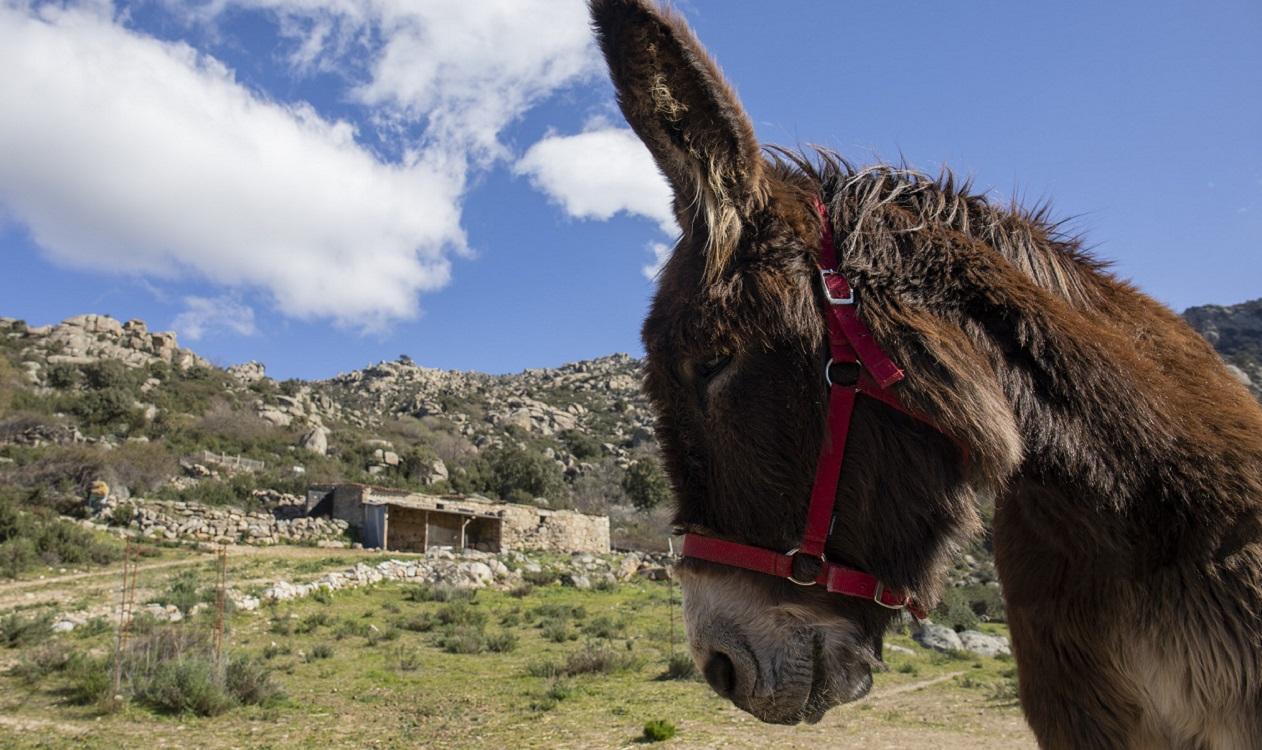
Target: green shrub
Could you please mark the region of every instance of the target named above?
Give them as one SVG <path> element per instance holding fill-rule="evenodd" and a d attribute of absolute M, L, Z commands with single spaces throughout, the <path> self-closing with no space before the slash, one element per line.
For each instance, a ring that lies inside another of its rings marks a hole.
<path fill-rule="evenodd" d="M 506 653 L 515 650 L 518 643 L 518 639 L 516 635 L 510 632 L 502 631 L 498 633 L 487 637 L 485 641 L 487 650 L 498 653 Z"/>
<path fill-rule="evenodd" d="M 187 615 L 192 608 L 200 603 L 211 603 L 215 601 L 217 595 L 213 587 L 201 587 L 199 577 L 196 571 L 186 570 L 175 575 L 168 583 L 166 591 L 149 601 L 165 606 L 174 605 L 183 613 Z"/>
<path fill-rule="evenodd" d="M 645 510 L 654 508 L 670 499 L 670 486 L 656 459 L 642 458 L 629 465 L 622 481 L 622 488 L 635 507 Z"/>
<path fill-rule="evenodd" d="M 527 665 L 527 674 L 533 677 L 538 677 L 549 678 L 558 676 L 563 673 L 563 665 L 557 662 L 549 660 L 538 660 Z"/>
<path fill-rule="evenodd" d="M 419 652 L 413 649 L 407 649 L 400 647 L 393 653 L 393 660 L 394 666 L 397 671 L 408 672 L 417 671 L 420 667 L 422 662 L 422 658 Z"/>
<path fill-rule="evenodd" d="M 559 494 L 564 485 L 562 471 L 555 462 L 539 453 L 527 451 L 515 446 L 505 446 L 489 449 L 481 455 L 486 464 L 486 477 L 482 489 L 505 499 L 528 502 L 537 497 L 553 497 Z"/>
<path fill-rule="evenodd" d="M 980 621 L 973 609 L 966 593 L 958 588 L 948 588 L 945 592 L 941 601 L 932 613 L 934 621 L 952 628 L 957 631 L 975 628 Z"/>
<path fill-rule="evenodd" d="M 333 649 L 330 645 L 323 643 L 313 644 L 310 650 L 306 654 L 306 660 L 309 662 L 331 658 L 333 654 Z"/>
<path fill-rule="evenodd" d="M 549 603 L 532 608 L 529 613 L 531 618 L 572 620 L 582 620 L 588 615 L 584 606 Z"/>
<path fill-rule="evenodd" d="M 104 656 L 96 657 L 82 653 L 75 653 L 69 659 L 63 670 L 67 680 L 62 693 L 71 704 L 82 705 L 103 704 L 110 696 L 113 660 Z"/>
<path fill-rule="evenodd" d="M 658 742 L 668 740 L 674 737 L 677 733 L 677 729 L 675 725 L 667 720 L 658 719 L 646 722 L 643 729 L 643 739 L 647 742 Z"/>
<path fill-rule="evenodd" d="M 487 641 L 485 635 L 479 627 L 468 625 L 456 625 L 448 628 L 438 637 L 437 644 L 448 653 L 459 654 L 477 654 L 487 649 Z"/>
<path fill-rule="evenodd" d="M 393 641 L 399 639 L 400 631 L 397 627 L 389 626 L 383 629 L 370 628 L 366 637 L 369 645 L 376 645 L 380 643 Z"/>
<path fill-rule="evenodd" d="M 532 710 L 541 711 L 549 711 L 556 707 L 560 702 L 568 699 L 577 693 L 577 689 L 571 680 L 559 678 L 553 678 L 539 700 L 532 702 L 531 706 Z"/>
<path fill-rule="evenodd" d="M 319 628 L 330 624 L 332 620 L 328 614 L 324 612 L 317 612 L 308 615 L 301 620 L 295 628 L 295 632 L 302 634 L 312 633 Z"/>
<path fill-rule="evenodd" d="M 120 558 L 120 551 L 116 541 L 99 539 L 96 534 L 73 523 L 57 517 L 53 511 L 47 508 L 23 506 L 13 493 L 0 494 L 0 572 L 9 577 L 16 577 L 26 570 L 40 563 L 55 565 L 94 563 L 105 564 Z"/>
<path fill-rule="evenodd" d="M 256 660 L 243 656 L 236 656 L 227 661 L 224 676 L 224 690 L 237 701 L 246 705 L 269 705 L 285 699 L 285 694 L 282 688 L 272 680 L 270 671 Z"/>
<path fill-rule="evenodd" d="M 438 622 L 444 625 L 466 625 L 480 627 L 485 624 L 487 617 L 486 613 L 477 609 L 465 601 L 458 601 L 445 605 L 438 609 L 435 615 Z"/>
<path fill-rule="evenodd" d="M 133 689 L 133 699 L 148 706 L 161 713 L 180 714 L 193 714 L 201 716 L 217 716 L 232 708 L 234 703 L 231 697 L 215 683 L 213 665 L 209 659 L 190 657 L 181 659 L 159 662 L 141 679 L 136 682 Z"/>
<path fill-rule="evenodd" d="M 10 667 L 9 674 L 30 685 L 36 684 L 45 677 L 51 674 L 64 671 L 72 656 L 70 649 L 63 644 L 57 643 L 47 643 L 38 647 L 25 650 L 17 663 Z"/>
<path fill-rule="evenodd" d="M 522 573 L 523 580 L 529 585 L 534 586 L 545 586 L 554 583 L 560 579 L 560 575 L 557 571 L 546 570 L 532 571 L 527 570 Z M 529 590 L 525 591 L 528 595 Z"/>
<path fill-rule="evenodd" d="M 563 675 L 574 676 L 585 674 L 607 674 L 634 669 L 638 666 L 638 660 L 630 654 L 620 653 L 603 646 L 588 646 L 569 654 L 561 671 Z"/>
<path fill-rule="evenodd" d="M 427 632 L 433 629 L 435 625 L 435 620 L 432 614 L 428 613 L 419 613 L 402 618 L 396 622 L 397 626 L 405 630 L 413 632 Z"/>
<path fill-rule="evenodd" d="M 409 601 L 421 603 L 426 602 L 456 602 L 460 601 L 471 602 L 476 599 L 477 590 L 473 589 L 459 588 L 446 585 L 433 586 L 425 584 L 418 584 L 407 588 L 404 592 L 404 598 Z"/>
<path fill-rule="evenodd" d="M 694 662 L 692 658 L 686 654 L 677 653 L 672 655 L 668 658 L 667 667 L 666 671 L 662 674 L 660 679 L 667 680 L 683 680 L 694 679 L 698 677 L 698 673 Z"/>
<path fill-rule="evenodd" d="M 560 432 L 558 436 L 567 449 L 578 459 L 583 461 L 600 457 L 603 452 L 602 444 L 597 438 L 579 430 L 570 429 Z"/>
<path fill-rule="evenodd" d="M 541 636 L 548 640 L 557 643 L 562 643 L 576 636 L 570 632 L 565 620 L 557 618 L 553 618 L 541 621 Z"/>
<path fill-rule="evenodd" d="M 626 632 L 626 623 L 618 621 L 607 615 L 601 615 L 587 622 L 583 627 L 583 633 L 593 638 L 612 639 L 620 636 Z"/>
<path fill-rule="evenodd" d="M 53 636 L 52 625 L 53 619 L 51 614 L 25 616 L 17 612 L 13 612 L 0 619 L 0 644 L 9 648 L 25 647 L 44 642 Z"/>
<path fill-rule="evenodd" d="M 265 660 L 271 660 L 282 655 L 288 655 L 292 653 L 292 647 L 287 643 L 282 645 L 273 642 L 265 646 L 262 655 Z"/>

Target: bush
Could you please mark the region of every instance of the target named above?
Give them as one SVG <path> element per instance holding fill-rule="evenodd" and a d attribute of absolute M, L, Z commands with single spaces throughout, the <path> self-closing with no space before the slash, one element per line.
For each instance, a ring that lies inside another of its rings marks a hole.
<path fill-rule="evenodd" d="M 238 705 L 265 705 L 285 698 L 282 689 L 272 681 L 269 671 L 254 659 L 242 656 L 229 656 L 223 666 L 222 680 L 217 675 L 217 668 L 204 633 L 189 631 L 176 626 L 164 626 L 134 642 L 122 659 L 123 696 L 161 713 L 216 716 Z M 70 682 L 74 700 L 80 703 L 98 702 L 108 696 L 113 668 L 112 659 L 84 656 L 72 661 L 66 671 L 74 673 Z"/>
<path fill-rule="evenodd" d="M 400 619 L 396 623 L 399 628 L 413 632 L 427 632 L 433 629 L 435 625 L 435 621 L 433 615 L 429 613 L 420 613 Z"/>
<path fill-rule="evenodd" d="M 617 621 L 608 615 L 601 615 L 587 622 L 583 627 L 583 632 L 590 637 L 605 639 L 611 639 L 621 636 L 626 630 L 626 623 Z"/>
<path fill-rule="evenodd" d="M 438 638 L 437 643 L 445 652 L 456 654 L 475 654 L 480 653 L 487 648 L 487 642 L 484 634 L 479 627 L 468 625 L 448 627 Z"/>
<path fill-rule="evenodd" d="M 9 674 L 30 685 L 36 684 L 47 675 L 63 671 L 71 659 L 72 653 L 65 645 L 58 643 L 47 643 L 38 647 L 26 650 L 21 656 L 18 662 L 9 668 Z"/>
<path fill-rule="evenodd" d="M 657 719 L 646 722 L 643 729 L 643 739 L 647 742 L 658 742 L 668 740 L 674 737 L 677 733 L 677 729 L 674 724 L 666 720 Z"/>
<path fill-rule="evenodd" d="M 691 657 L 686 654 L 674 654 L 669 657 L 666 671 L 661 675 L 660 679 L 667 680 L 683 680 L 694 679 L 698 677 L 698 673 L 696 669 L 695 663 Z"/>
<path fill-rule="evenodd" d="M 541 635 L 548 640 L 557 643 L 562 643 L 576 636 L 569 631 L 565 620 L 557 618 L 552 618 L 541 621 Z"/>
<path fill-rule="evenodd" d="M 169 581 L 166 591 L 149 601 L 165 606 L 174 605 L 186 616 L 194 606 L 200 603 L 213 603 L 216 598 L 216 592 L 213 588 L 200 586 L 197 571 L 187 570 L 179 573 Z"/>
<path fill-rule="evenodd" d="M 655 508 L 670 498 L 670 487 L 656 459 L 643 458 L 634 462 L 628 467 L 622 482 L 622 488 L 635 507 L 642 510 Z"/>
<path fill-rule="evenodd" d="M 394 666 L 397 671 L 408 672 L 419 670 L 422 661 L 422 657 L 418 651 L 400 647 L 394 653 Z"/>
<path fill-rule="evenodd" d="M 537 497 L 556 497 L 563 487 L 562 471 L 555 462 L 538 453 L 530 452 L 515 446 L 505 446 L 485 451 L 486 473 L 483 489 L 504 499 L 529 502 Z"/>
<path fill-rule="evenodd" d="M 506 653 L 515 650 L 518 643 L 518 639 L 516 635 L 510 632 L 503 631 L 487 637 L 485 642 L 487 650 L 498 653 Z"/>
<path fill-rule="evenodd" d="M 243 656 L 238 656 L 230 659 L 225 667 L 224 690 L 237 701 L 246 705 L 267 705 L 281 701 L 286 697 L 282 688 L 272 680 L 270 671 L 256 660 Z"/>
<path fill-rule="evenodd" d="M 553 678 L 540 700 L 531 703 L 531 709 L 538 711 L 548 711 L 555 708 L 557 704 L 571 697 L 578 691 L 572 681 L 565 679 Z"/>
<path fill-rule="evenodd" d="M 330 645 L 323 643 L 319 643 L 312 646 L 306 655 L 306 661 L 311 662 L 331 658 L 333 654 L 333 649 Z"/>
<path fill-rule="evenodd" d="M 522 573 L 523 580 L 530 586 L 545 586 L 554 583 L 560 579 L 560 575 L 557 571 L 546 570 L 534 571 L 527 570 Z M 528 589 L 526 593 L 530 593 Z"/>
<path fill-rule="evenodd" d="M 113 666 L 112 659 L 103 656 L 97 657 L 82 653 L 76 653 L 71 656 L 63 670 L 68 679 L 62 692 L 69 702 L 78 705 L 102 704 L 110 697 L 111 677 Z"/>
<path fill-rule="evenodd" d="M 26 617 L 16 611 L 0 619 L 0 644 L 9 648 L 24 647 L 43 642 L 52 637 L 52 615 L 48 614 Z"/>
<path fill-rule="evenodd" d="M 580 460 L 599 458 L 604 451 L 599 440 L 584 432 L 573 429 L 567 429 L 557 435 L 570 453 Z"/>
<path fill-rule="evenodd" d="M 466 625 L 480 628 L 485 624 L 487 617 L 486 613 L 478 610 L 466 602 L 458 601 L 441 607 L 435 614 L 437 621 L 444 625 Z"/>
<path fill-rule="evenodd" d="M 9 577 L 16 577 L 29 568 L 41 562 L 50 565 L 93 563 L 105 564 L 119 558 L 120 550 L 113 540 L 103 541 L 90 531 L 58 517 L 48 508 L 23 506 L 13 492 L 0 493 L 0 572 Z"/>
<path fill-rule="evenodd" d="M 406 588 L 403 597 L 409 601 L 421 603 L 426 602 L 455 602 L 459 601 L 472 602 L 476 597 L 477 591 L 473 589 L 464 589 L 446 585 L 433 586 L 424 584 L 420 584 Z"/>
<path fill-rule="evenodd" d="M 934 621 L 960 631 L 975 628 L 980 621 L 973 609 L 966 593 L 958 588 L 948 588 L 944 594 L 942 600 L 932 613 Z"/>
<path fill-rule="evenodd" d="M 570 676 L 575 676 L 585 674 L 608 674 L 633 669 L 638 666 L 638 660 L 630 654 L 616 652 L 608 647 L 587 646 L 580 650 L 573 652 L 568 656 L 564 665 L 561 669 L 561 673 Z"/>
<path fill-rule="evenodd" d="M 188 657 L 182 659 L 158 662 L 134 686 L 132 695 L 134 699 L 162 713 L 179 714 L 193 714 L 201 716 L 218 716 L 233 707 L 234 701 L 224 690 L 215 684 L 213 672 L 214 668 L 209 658 L 201 657 Z"/>

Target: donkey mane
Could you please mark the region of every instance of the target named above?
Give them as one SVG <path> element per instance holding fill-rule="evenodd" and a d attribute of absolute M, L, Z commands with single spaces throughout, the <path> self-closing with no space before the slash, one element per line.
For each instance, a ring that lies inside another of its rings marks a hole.
<path fill-rule="evenodd" d="M 932 225 L 942 225 L 987 242 L 1041 287 L 1078 307 L 1088 306 L 1095 298 L 1088 275 L 1106 271 L 1110 264 L 1085 253 L 1081 237 L 1066 231 L 1067 219 L 1053 220 L 1050 202 L 1042 202 L 1027 208 L 1014 199 L 1006 206 L 997 205 L 984 195 L 973 191 L 972 179 L 961 180 L 947 167 L 935 177 L 906 165 L 879 164 L 858 166 L 833 151 L 818 146 L 808 151 L 794 151 L 776 146 L 765 147 L 775 175 L 787 181 L 804 177 L 809 181 L 809 190 L 828 203 L 839 201 L 851 217 L 850 230 L 839 249 L 845 254 L 868 242 L 889 243 L 898 235 L 922 230 Z M 887 208 L 896 208 L 916 218 L 913 227 L 895 229 L 880 221 L 880 213 Z"/>

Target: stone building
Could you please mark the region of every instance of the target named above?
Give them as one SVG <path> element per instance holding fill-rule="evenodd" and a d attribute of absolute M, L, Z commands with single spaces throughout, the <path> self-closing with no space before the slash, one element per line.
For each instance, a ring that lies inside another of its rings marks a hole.
<path fill-rule="evenodd" d="M 459 495 L 430 495 L 358 484 L 313 485 L 308 491 L 307 512 L 311 515 L 327 515 L 349 524 L 365 547 L 408 552 L 422 552 L 431 547 L 439 546 L 495 552 L 530 549 L 566 552 L 608 553 L 610 549 L 609 520 L 603 516 L 594 516 L 566 510 L 552 510 L 517 504 L 493 502 L 482 498 Z"/>

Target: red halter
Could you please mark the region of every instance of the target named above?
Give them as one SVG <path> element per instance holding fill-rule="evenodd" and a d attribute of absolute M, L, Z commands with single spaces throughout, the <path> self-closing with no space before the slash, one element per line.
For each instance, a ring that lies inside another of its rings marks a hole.
<path fill-rule="evenodd" d="M 825 543 L 832 529 L 836 493 L 856 397 L 860 392 L 941 431 L 931 420 L 906 408 L 890 387 L 904 378 L 904 374 L 877 344 L 868 326 L 857 316 L 854 291 L 838 269 L 838 259 L 826 206 L 818 199 L 814 200 L 822 221 L 821 249 L 818 264 L 826 304 L 825 313 L 830 357 L 824 368 L 824 377 L 829 386 L 828 433 L 820 449 L 804 534 L 799 546 L 784 553 L 693 533 L 685 534 L 681 555 L 784 578 L 803 586 L 823 585 L 828 592 L 868 599 L 890 609 L 905 609 L 921 620 L 927 615 L 925 609 L 905 592 L 888 588 L 872 575 L 825 560 Z M 833 365 L 854 365 L 859 370 L 851 383 L 833 382 Z M 794 564 L 808 562 L 801 567 L 810 571 L 809 560 L 817 560 L 817 574 L 799 574 Z"/>

